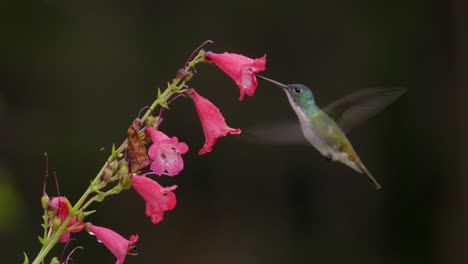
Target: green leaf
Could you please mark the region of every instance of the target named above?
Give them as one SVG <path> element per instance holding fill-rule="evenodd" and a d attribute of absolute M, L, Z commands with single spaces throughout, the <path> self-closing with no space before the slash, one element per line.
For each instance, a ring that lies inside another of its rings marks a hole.
<path fill-rule="evenodd" d="M 50 264 L 60 264 L 60 262 L 57 257 L 55 257 L 51 260 Z"/>
<path fill-rule="evenodd" d="M 46 240 L 43 240 L 45 239 L 40 236 L 38 236 L 39 241 L 43 246 L 45 241 Z"/>
<path fill-rule="evenodd" d="M 23 251 L 24 256 L 24 260 L 23 264 L 29 264 L 29 260 L 27 254 L 24 252 Z"/>

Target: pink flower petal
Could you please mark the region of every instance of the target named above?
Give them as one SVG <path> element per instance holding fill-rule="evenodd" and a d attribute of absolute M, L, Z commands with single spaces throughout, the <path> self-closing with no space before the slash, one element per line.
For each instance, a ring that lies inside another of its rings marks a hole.
<path fill-rule="evenodd" d="M 213 61 L 216 65 L 236 82 L 240 89 L 240 96 L 239 100 L 243 100 L 244 95 L 246 92 L 248 96 L 253 96 L 257 86 L 256 72 L 257 73 L 265 70 L 266 59 L 266 55 L 260 58 L 254 59 L 249 58 L 239 54 L 230 53 L 224 52 L 226 53 L 219 54 L 211 52 L 207 52 L 205 56 L 207 59 Z"/>
<path fill-rule="evenodd" d="M 133 247 L 134 249 L 134 245 L 138 240 L 138 235 L 132 235 L 129 241 L 117 233 L 112 230 L 102 227 L 91 225 L 90 230 L 96 237 L 100 241 L 118 258 L 116 264 L 123 264 L 127 254 L 132 253 Z"/>
<path fill-rule="evenodd" d="M 169 137 L 162 132 L 158 130 L 148 127 L 145 128 L 145 133 L 149 135 L 151 138 L 153 142 L 158 142 L 162 140 L 168 139 Z"/>
<path fill-rule="evenodd" d="M 188 146 L 182 142 L 178 142 L 178 138 L 176 137 L 169 138 L 168 136 L 161 132 L 152 128 L 146 128 L 145 131 L 152 139 L 153 143 L 148 150 L 148 155 L 152 161 L 150 169 L 156 174 L 159 175 L 166 173 L 170 176 L 176 175 L 182 171 L 184 166 L 183 160 L 181 155 L 186 153 L 188 150 Z"/>
<path fill-rule="evenodd" d="M 48 210 L 51 211 L 56 211 L 56 214 L 62 222 L 68 217 L 69 213 L 68 201 L 66 197 L 61 196 L 59 197 L 55 197 L 49 202 L 48 206 Z M 64 233 L 60 236 L 59 240 L 63 243 L 67 242 L 70 238 L 70 232 L 76 233 L 82 231 L 84 224 L 82 221 L 77 224 L 76 223 L 76 216 L 74 216 L 70 221 L 67 226 L 67 228 L 69 228 L 74 227 L 68 231 Z M 49 224 L 52 225 L 53 223 L 53 219 L 50 219 Z"/>
<path fill-rule="evenodd" d="M 207 99 L 199 95 L 196 91 L 192 89 L 189 93 L 190 93 L 193 100 L 199 116 L 205 136 L 205 143 L 203 147 L 199 152 L 200 155 L 204 154 L 211 151 L 214 145 L 218 138 L 226 136 L 228 134 L 240 134 L 241 130 L 228 127 L 226 123 L 224 118 L 218 108 Z"/>
<path fill-rule="evenodd" d="M 171 210 L 176 207 L 176 196 L 172 191 L 178 187 L 176 185 L 164 188 L 155 181 L 144 176 L 133 175 L 132 178 L 132 186 L 140 195 L 146 202 L 146 207 L 145 211 L 146 215 L 151 217 L 151 221 L 156 224 L 163 220 L 164 212 Z"/>

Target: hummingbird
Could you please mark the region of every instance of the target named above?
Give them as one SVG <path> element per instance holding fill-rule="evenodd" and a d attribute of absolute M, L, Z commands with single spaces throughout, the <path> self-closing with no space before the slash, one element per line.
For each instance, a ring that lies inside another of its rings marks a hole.
<path fill-rule="evenodd" d="M 282 127 L 270 127 L 276 137 L 281 137 L 282 139 L 276 143 L 291 144 L 303 142 L 306 140 L 308 144 L 316 148 L 327 160 L 338 161 L 348 166 L 361 174 L 365 174 L 377 190 L 381 188 L 380 184 L 373 176 L 363 163 L 346 136 L 346 134 L 349 130 L 381 110 L 401 96 L 407 90 L 404 88 L 395 88 L 365 89 L 344 97 L 334 102 L 322 109 L 317 106 L 314 96 L 310 88 L 302 84 L 290 84 L 286 85 L 263 76 L 258 75 L 256 76 L 283 89 L 291 106 L 298 118 L 299 122 L 289 123 L 279 125 Z M 293 134 L 302 129 L 302 137 L 295 137 Z"/>

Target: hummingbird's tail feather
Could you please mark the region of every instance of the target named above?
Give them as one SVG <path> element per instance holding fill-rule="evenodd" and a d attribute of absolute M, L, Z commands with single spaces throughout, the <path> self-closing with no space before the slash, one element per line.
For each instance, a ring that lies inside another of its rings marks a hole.
<path fill-rule="evenodd" d="M 339 159 L 341 162 L 358 172 L 367 176 L 370 182 L 374 185 L 376 190 L 378 190 L 382 187 L 379 183 L 372 175 L 354 151 L 351 155 L 347 154 L 344 156 L 347 158 L 343 158 Z"/>
<path fill-rule="evenodd" d="M 368 178 L 371 183 L 375 186 L 376 190 L 378 190 L 382 187 L 381 186 L 379 183 L 372 175 L 369 171 L 364 165 L 361 161 L 355 162 L 362 171 Z"/>

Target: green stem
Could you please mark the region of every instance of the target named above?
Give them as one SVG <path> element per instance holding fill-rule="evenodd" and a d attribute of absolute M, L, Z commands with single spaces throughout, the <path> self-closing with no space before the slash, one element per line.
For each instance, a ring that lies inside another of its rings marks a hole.
<path fill-rule="evenodd" d="M 33 264 L 40 264 L 45 257 L 50 251 L 57 242 L 62 234 L 63 234 L 69 223 L 74 216 L 74 214 L 70 213 L 64 221 L 59 228 L 51 237 L 44 241 L 44 244 L 38 255 L 36 257 L 32 263 Z M 89 186 L 83 195 L 73 208 L 71 212 L 75 212 L 77 207 L 78 208 L 82 206 L 81 205 L 85 200 L 90 193 L 92 193 L 91 188 Z"/>

